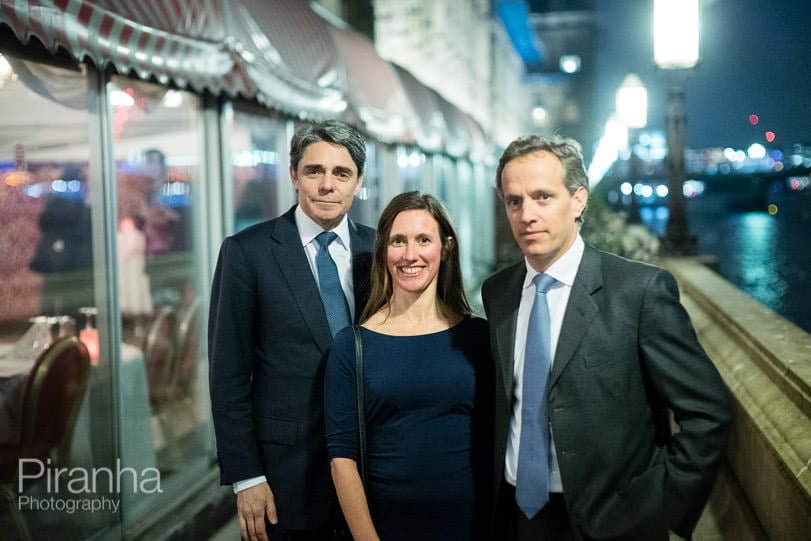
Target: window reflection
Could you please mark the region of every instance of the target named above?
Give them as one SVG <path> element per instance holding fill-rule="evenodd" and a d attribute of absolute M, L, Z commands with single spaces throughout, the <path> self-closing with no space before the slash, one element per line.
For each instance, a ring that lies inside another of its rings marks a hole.
<path fill-rule="evenodd" d="M 199 98 L 189 93 L 169 90 L 152 84 L 114 77 L 110 88 L 115 121 L 113 126 L 118 208 L 117 255 L 123 337 L 120 371 L 123 417 L 126 428 L 122 431 L 121 456 L 123 465 L 139 471 L 158 469 L 165 498 L 180 481 L 184 473 L 205 462 L 208 439 L 209 407 L 207 401 L 206 367 L 201 367 L 202 304 L 199 265 L 199 235 L 193 235 L 194 202 L 202 187 L 202 130 Z M 135 491 L 123 491 L 125 524 L 141 517 L 160 495 Z"/>
<path fill-rule="evenodd" d="M 234 187 L 234 226 L 236 231 L 274 217 L 281 213 L 278 203 L 278 193 L 280 178 L 285 182 L 289 182 L 287 171 L 288 157 L 283 154 L 287 144 L 286 138 L 285 122 L 275 118 L 254 115 L 241 111 L 236 111 L 232 125 L 231 142 L 232 153 L 231 162 Z"/>
<path fill-rule="evenodd" d="M 69 514 L 48 504 L 52 501 L 76 502 L 66 485 L 48 487 L 47 480 L 54 468 L 84 468 L 107 465 L 99 458 L 110 452 L 109 426 L 96 417 L 90 395 L 98 394 L 97 407 L 109 410 L 109 394 L 95 392 L 98 388 L 109 390 L 110 386 L 76 344 L 87 317 L 86 307 L 95 307 L 94 289 L 95 261 L 93 250 L 93 198 L 99 180 L 89 175 L 89 123 L 86 69 L 67 70 L 2 54 L 4 74 L 0 90 L 0 284 L 0 449 L 0 484 L 12 489 L 21 519 L 34 539 L 89 537 L 116 519 L 114 513 L 94 514 L 80 508 Z M 5 523 L 9 503 L 0 499 L 0 531 L 15 536 L 15 522 Z M 23 473 L 22 492 L 19 488 L 21 458 L 32 468 Z M 111 496 L 101 487 L 98 497 Z"/>
<path fill-rule="evenodd" d="M 381 175 L 379 154 L 381 147 L 372 141 L 366 141 L 366 163 L 364 169 L 364 175 L 363 184 L 349 212 L 349 217 L 356 222 L 372 226 L 376 224 L 380 210 L 380 183 Z"/>

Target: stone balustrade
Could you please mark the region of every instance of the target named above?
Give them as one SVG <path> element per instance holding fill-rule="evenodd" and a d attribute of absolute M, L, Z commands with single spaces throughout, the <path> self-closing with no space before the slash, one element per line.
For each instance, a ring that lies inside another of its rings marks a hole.
<path fill-rule="evenodd" d="M 811 376 L 811 335 L 752 299 L 714 272 L 698 258 L 663 259 L 660 264 L 674 273 L 680 285 L 683 303 L 690 315 L 702 345 L 714 362 L 732 394 L 736 417 L 728 449 L 727 458 L 710 501 L 696 531 L 694 539 L 704 541 L 719 539 L 792 541 L 811 540 Z"/>

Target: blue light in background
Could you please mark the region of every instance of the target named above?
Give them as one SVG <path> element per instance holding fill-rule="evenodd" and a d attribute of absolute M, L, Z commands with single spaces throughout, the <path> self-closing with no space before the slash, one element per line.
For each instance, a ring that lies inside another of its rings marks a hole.
<path fill-rule="evenodd" d="M 523 0 L 497 0 L 497 12 L 515 48 L 525 63 L 538 63 L 544 60 L 546 55 L 544 44 L 534 33 L 529 24 L 529 9 L 527 3 Z"/>

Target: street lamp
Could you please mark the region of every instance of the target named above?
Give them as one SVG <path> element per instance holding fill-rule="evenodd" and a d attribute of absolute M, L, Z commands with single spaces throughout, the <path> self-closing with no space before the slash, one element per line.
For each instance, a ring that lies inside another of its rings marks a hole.
<path fill-rule="evenodd" d="M 632 135 L 634 131 L 645 127 L 647 120 L 647 91 L 638 76 L 630 72 L 625 78 L 616 95 L 616 112 L 618 120 L 628 128 L 630 152 L 628 173 L 630 181 L 634 184 L 638 182 L 638 164 L 639 160 L 634 151 L 634 147 L 636 138 Z M 633 190 L 630 194 L 631 207 L 628 218 L 629 222 L 637 223 L 641 222 L 639 203 Z"/>
<path fill-rule="evenodd" d="M 647 91 L 638 76 L 633 73 L 629 73 L 625 78 L 616 95 L 616 110 L 619 120 L 625 124 L 628 128 L 642 128 L 646 126 L 647 118 Z"/>
<path fill-rule="evenodd" d="M 686 212 L 686 203 L 683 191 L 683 184 L 686 179 L 685 146 L 686 117 L 684 111 L 684 91 L 681 85 L 671 83 L 668 91 L 665 124 L 666 140 L 668 151 L 665 161 L 669 192 L 669 215 L 662 249 L 670 255 L 693 255 L 696 249 L 695 237 L 689 234 Z M 654 57 L 657 66 L 673 74 L 681 75 L 697 64 L 700 58 L 699 47 L 699 0 L 654 0 L 653 11 Z"/>

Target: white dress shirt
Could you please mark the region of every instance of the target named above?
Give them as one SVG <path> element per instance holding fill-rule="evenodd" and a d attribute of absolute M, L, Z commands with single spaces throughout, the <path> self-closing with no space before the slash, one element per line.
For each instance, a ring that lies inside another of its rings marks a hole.
<path fill-rule="evenodd" d="M 328 249 L 337 267 L 341 283 L 350 311 L 351 320 L 354 321 L 355 313 L 354 291 L 351 261 L 352 260 L 350 235 L 347 216 L 345 215 L 337 227 L 332 230 L 339 237 L 329 245 Z M 294 213 L 299 234 L 313 274 L 318 286 L 319 282 L 316 259 L 320 244 L 314 239 L 325 230 L 302 211 L 301 206 L 297 206 Z"/>
<path fill-rule="evenodd" d="M 507 482 L 515 486 L 521 431 L 521 412 L 525 348 L 529 318 L 536 291 L 532 279 L 538 274 L 525 259 L 527 271 L 523 285 L 516 326 L 514 356 L 514 404 L 506 453 L 504 475 Z M 572 286 L 584 253 L 584 242 L 578 234 L 572 247 L 544 272 L 558 281 L 547 294 L 550 317 L 550 353 L 553 363 L 565 312 Z M 550 492 L 562 492 L 563 488 L 554 445 L 554 433 L 550 440 Z"/>
<path fill-rule="evenodd" d="M 343 290 L 349 307 L 351 320 L 354 321 L 355 313 L 354 291 L 351 261 L 352 261 L 350 236 L 347 216 L 345 215 L 337 227 L 332 230 L 339 237 L 329 245 L 328 249 L 336 265 Z M 297 206 L 294 213 L 297 228 L 314 277 L 318 286 L 319 282 L 316 259 L 320 244 L 314 239 L 325 230 L 302 211 L 301 206 Z M 264 475 L 236 482 L 232 485 L 235 493 L 267 481 Z"/>

